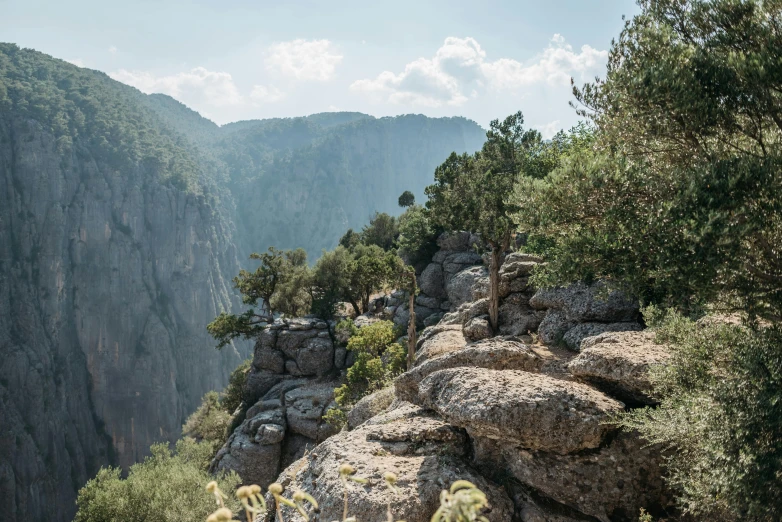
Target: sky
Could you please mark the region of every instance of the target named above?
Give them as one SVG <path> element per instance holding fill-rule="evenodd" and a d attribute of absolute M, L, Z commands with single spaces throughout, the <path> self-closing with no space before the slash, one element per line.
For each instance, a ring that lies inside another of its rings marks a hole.
<path fill-rule="evenodd" d="M 486 0 L 482 2 L 455 0 L 342 1 L 288 0 L 225 0 L 220 2 L 203 0 L 72 0 L 66 1 L 0 0 L 0 41 L 15 43 L 107 74 L 146 93 L 161 92 L 172 96 L 218 124 L 250 119 L 299 116 L 328 111 L 359 111 L 379 117 L 413 113 L 431 116 L 464 116 L 486 127 L 491 120 L 522 110 L 527 126 L 539 129 L 546 138 L 577 123 L 570 83 L 571 76 L 579 85 L 604 74 L 609 46 L 623 26 L 622 15 L 630 17 L 639 11 L 633 0 Z"/>

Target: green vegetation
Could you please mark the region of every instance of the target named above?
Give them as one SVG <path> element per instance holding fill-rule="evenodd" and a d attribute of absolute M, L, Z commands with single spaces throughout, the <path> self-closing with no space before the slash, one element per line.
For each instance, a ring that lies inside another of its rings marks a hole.
<path fill-rule="evenodd" d="M 348 409 L 362 398 L 386 386 L 392 378 L 404 371 L 406 363 L 406 349 L 396 341 L 396 331 L 393 323 L 389 321 L 379 321 L 355 330 L 348 342 L 347 349 L 355 354 L 355 363 L 348 369 L 345 383 L 335 390 L 335 399 L 337 403 L 344 411 Z M 331 410 L 326 420 L 338 424 L 343 417 L 338 410 Z"/>
<path fill-rule="evenodd" d="M 130 87 L 115 82 L 104 74 L 82 68 L 29 49 L 22 49 L 12 44 L 0 43 L 0 110 L 27 119 L 35 120 L 43 126 L 42 130 L 55 136 L 58 150 L 65 162 L 69 164 L 79 147 L 86 147 L 95 159 L 127 175 L 145 170 L 152 173 L 154 178 L 191 192 L 202 192 L 203 173 L 197 155 L 183 138 L 163 125 L 158 115 L 145 106 L 145 95 Z M 28 132 L 32 135 L 37 131 L 31 126 Z"/>
<path fill-rule="evenodd" d="M 409 207 L 415 204 L 415 197 L 412 192 L 405 190 L 399 197 L 398 201 L 398 205 L 403 208 Z"/>
<path fill-rule="evenodd" d="M 397 242 L 399 255 L 405 259 L 409 264 L 417 267 L 423 264 L 428 264 L 437 250 L 436 238 L 442 233 L 442 228 L 434 224 L 425 208 L 414 204 L 409 207 L 398 219 L 399 225 L 399 234 Z"/>
<path fill-rule="evenodd" d="M 512 190 L 519 176 L 539 178 L 547 174 L 556 164 L 556 155 L 550 153 L 551 147 L 543 142 L 540 133 L 535 130 L 523 128 L 524 119 L 520 111 L 501 121 L 495 120 L 491 122 L 486 141 L 481 150 L 472 155 L 452 153 L 450 157 L 435 170 L 435 183 L 426 188 L 428 216 L 434 224 L 451 231 L 466 230 L 479 233 L 491 249 L 490 276 L 489 317 L 492 328 L 497 329 L 499 298 L 499 272 L 501 258 L 508 249 L 516 227 L 510 216 L 519 208 L 507 196 Z"/>
<path fill-rule="evenodd" d="M 199 442 L 203 441 L 212 444 L 213 448 L 213 453 L 215 453 L 227 438 L 227 430 L 230 424 L 231 418 L 231 414 L 224 407 L 217 392 L 211 391 L 204 396 L 201 404 L 197 410 L 192 414 L 188 418 L 182 429 L 184 436 L 190 437 Z"/>
<path fill-rule="evenodd" d="M 768 521 L 779 520 L 782 515 L 780 470 L 782 466 L 782 453 L 779 446 L 782 432 L 782 333 L 778 327 L 747 327 L 714 321 L 697 323 L 671 311 L 665 313 L 653 308 L 644 312 L 648 322 L 655 328 L 657 340 L 673 347 L 671 365 L 657 367 L 651 374 L 655 391 L 665 399 L 660 407 L 636 410 L 623 417 L 620 422 L 625 427 L 638 430 L 648 440 L 674 450 L 668 462 L 669 481 L 680 493 L 680 501 L 685 511 L 702 519 Z"/>
<path fill-rule="evenodd" d="M 205 520 L 214 509 L 214 499 L 203 494 L 203 485 L 214 478 L 205 470 L 212 455 L 212 446 L 205 442 L 199 443 L 187 438 L 179 441 L 173 454 L 166 444 L 156 444 L 151 447 L 152 455 L 140 463 L 131 466 L 127 478 L 122 480 L 120 470 L 116 468 L 104 468 L 80 490 L 77 501 L 78 509 L 74 522 L 191 522 L 195 520 Z M 221 489 L 231 492 L 241 481 L 235 473 L 216 477 Z M 228 500 L 228 507 L 236 511 L 240 505 L 238 501 Z"/>

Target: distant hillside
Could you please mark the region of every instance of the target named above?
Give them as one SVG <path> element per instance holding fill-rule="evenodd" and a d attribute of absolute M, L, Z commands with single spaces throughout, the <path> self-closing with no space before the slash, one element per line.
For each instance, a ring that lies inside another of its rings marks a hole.
<path fill-rule="evenodd" d="M 235 217 L 242 249 L 244 254 L 273 245 L 282 248 L 303 247 L 315 258 L 323 248 L 332 248 L 347 227 L 361 228 L 376 210 L 398 214 L 397 198 L 404 190 L 411 190 L 421 202 L 424 188 L 433 181 L 433 170 L 452 152 L 472 152 L 480 148 L 485 138 L 485 131 L 474 122 L 463 118 L 430 118 L 420 115 L 377 118 L 359 113 L 322 113 L 306 117 L 243 121 L 218 127 L 172 99 L 162 95 L 151 95 L 156 100 L 153 106 L 169 124 L 201 145 L 204 152 L 219 163 L 236 205 Z"/>

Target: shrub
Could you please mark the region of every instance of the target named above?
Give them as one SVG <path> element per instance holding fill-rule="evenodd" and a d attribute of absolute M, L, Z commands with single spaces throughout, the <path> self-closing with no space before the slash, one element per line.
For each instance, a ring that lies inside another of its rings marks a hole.
<path fill-rule="evenodd" d="M 673 450 L 667 463 L 670 483 L 677 490 L 683 511 L 698 518 L 724 520 L 769 521 L 782 519 L 782 478 L 779 471 L 782 467 L 782 332 L 779 327 L 740 326 L 712 321 L 694 322 L 676 313 L 646 310 L 647 321 L 656 327 L 657 341 L 670 343 L 672 352 L 671 364 L 653 369 L 652 376 L 655 392 L 663 399 L 659 408 L 635 410 L 621 419 L 623 427 L 639 430 L 643 437 Z"/>
<path fill-rule="evenodd" d="M 203 441 L 211 444 L 216 449 L 227 439 L 227 429 L 231 420 L 231 414 L 225 411 L 220 402 L 219 396 L 217 392 L 211 391 L 204 396 L 201 404 L 197 410 L 189 416 L 183 427 L 183 434 L 198 441 Z"/>
<path fill-rule="evenodd" d="M 229 414 L 233 414 L 240 405 L 242 401 L 243 393 L 243 389 L 250 370 L 251 358 L 244 361 L 231 373 L 228 384 L 224 390 L 221 402 L 221 407 Z"/>
<path fill-rule="evenodd" d="M 347 349 L 357 354 L 353 365 L 348 369 L 345 384 L 335 389 L 335 400 L 339 406 L 346 408 L 352 405 L 365 396 L 383 387 L 395 376 L 402 372 L 405 367 L 405 348 L 396 342 L 394 323 L 387 321 L 379 321 L 359 329 L 348 341 Z"/>
<path fill-rule="evenodd" d="M 203 494 L 203 485 L 214 479 L 204 470 L 212 447 L 205 443 L 198 443 L 189 438 L 177 442 L 176 452 L 172 454 L 166 444 L 156 444 L 151 447 L 152 455 L 140 463 L 131 466 L 127 478 L 122 480 L 120 470 L 116 468 L 104 468 L 80 490 L 77 501 L 78 509 L 74 522 L 189 522 L 205 519 L 214 510 L 215 500 Z M 231 473 L 217 477 L 220 487 L 226 491 L 233 490 L 241 481 L 236 474 Z M 228 500 L 228 507 L 237 510 L 240 504 L 234 500 Z"/>

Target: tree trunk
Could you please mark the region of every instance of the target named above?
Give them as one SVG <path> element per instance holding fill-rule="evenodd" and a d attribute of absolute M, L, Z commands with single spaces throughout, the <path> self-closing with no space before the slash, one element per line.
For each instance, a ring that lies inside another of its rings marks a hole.
<path fill-rule="evenodd" d="M 409 307 L 408 336 L 407 370 L 411 369 L 414 362 L 416 345 L 417 341 L 416 337 L 416 317 L 414 308 L 415 302 L 415 293 L 416 287 L 415 276 L 415 272 L 412 272 L 411 276 L 412 280 L 411 290 L 409 293 Z"/>
<path fill-rule="evenodd" d="M 350 303 L 354 310 L 357 317 L 361 315 L 361 312 L 359 306 L 355 301 L 355 300 L 350 299 Z"/>
<path fill-rule="evenodd" d="M 500 259 L 503 253 L 501 245 L 493 245 L 492 248 L 490 266 L 490 282 L 489 305 L 489 319 L 492 330 L 496 332 L 498 328 L 499 289 L 499 279 Z"/>

